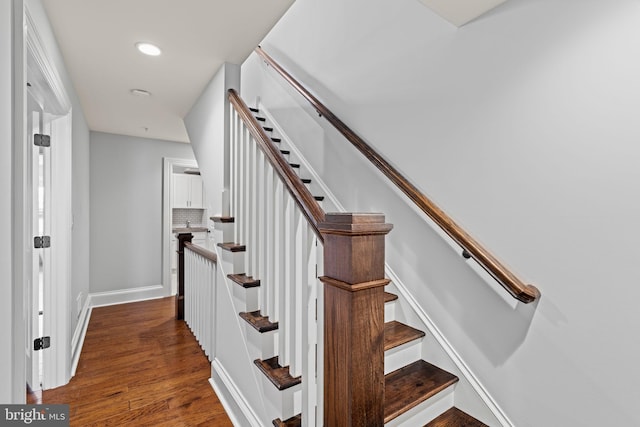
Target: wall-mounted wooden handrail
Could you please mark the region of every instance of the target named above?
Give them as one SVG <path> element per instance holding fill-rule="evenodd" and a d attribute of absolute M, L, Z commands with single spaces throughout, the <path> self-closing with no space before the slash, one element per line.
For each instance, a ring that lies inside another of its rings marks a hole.
<path fill-rule="evenodd" d="M 298 92 L 313 106 L 316 111 L 328 121 L 350 142 L 363 154 L 449 236 L 460 245 L 466 257 L 471 257 L 504 287 L 513 297 L 522 302 L 529 303 L 539 298 L 540 292 L 535 286 L 526 284 L 521 280 L 464 230 L 449 216 L 422 193 L 413 184 L 335 115 L 303 86 L 266 53 L 260 46 L 254 50 L 263 60 L 277 72 Z"/>
<path fill-rule="evenodd" d="M 309 222 L 318 238 L 322 241 L 324 241 L 323 237 L 318 228 L 318 224 L 323 222 L 325 218 L 325 212 L 319 205 L 306 186 L 279 152 L 261 126 L 252 114 L 247 106 L 238 94 L 234 89 L 229 89 L 228 94 L 229 100 L 242 120 L 245 124 L 270 163 L 283 181 L 287 189 L 298 205 Z"/>

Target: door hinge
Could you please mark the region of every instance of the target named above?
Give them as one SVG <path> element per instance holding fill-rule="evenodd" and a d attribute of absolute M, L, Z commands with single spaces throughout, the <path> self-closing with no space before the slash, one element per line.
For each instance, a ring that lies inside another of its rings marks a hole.
<path fill-rule="evenodd" d="M 50 346 L 50 338 L 51 337 L 47 336 L 46 337 L 38 338 L 34 340 L 34 351 L 37 351 L 51 347 Z"/>
<path fill-rule="evenodd" d="M 34 134 L 34 145 L 42 147 L 50 147 L 51 143 L 51 139 L 50 135 L 40 134 Z"/>
<path fill-rule="evenodd" d="M 34 248 L 49 248 L 51 244 L 51 240 L 50 236 L 37 236 L 35 237 L 34 238 Z"/>

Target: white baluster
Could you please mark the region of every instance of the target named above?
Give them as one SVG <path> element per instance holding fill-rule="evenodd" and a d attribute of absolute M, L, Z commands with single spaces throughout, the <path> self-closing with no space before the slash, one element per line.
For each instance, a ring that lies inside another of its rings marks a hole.
<path fill-rule="evenodd" d="M 251 180 L 251 152 L 252 146 L 255 142 L 247 128 L 246 130 L 246 136 L 245 147 L 246 151 L 244 169 L 244 179 L 245 183 L 243 191 L 244 214 L 242 224 L 243 230 L 241 243 L 246 245 L 249 239 L 251 218 L 250 217 Z M 245 259 L 245 272 L 249 275 L 251 274 L 250 269 L 250 265 Z"/>
<path fill-rule="evenodd" d="M 265 156 L 262 150 L 258 150 L 257 173 L 257 180 L 258 202 L 256 209 L 256 228 L 257 232 L 256 245 L 257 249 L 256 264 L 256 272 L 257 276 L 261 281 L 261 285 L 259 289 L 259 305 L 264 316 L 263 308 L 267 300 L 266 296 L 268 289 L 272 285 L 266 278 L 266 267 L 265 269 L 267 246 L 266 207 L 267 203 L 266 199 L 267 187 L 267 172 L 268 164 Z"/>
<path fill-rule="evenodd" d="M 271 321 L 274 321 L 274 303 L 275 289 L 278 285 L 275 280 L 275 251 L 274 230 L 275 226 L 274 217 L 275 210 L 274 209 L 276 185 L 277 178 L 274 174 L 273 169 L 265 158 L 265 198 L 264 219 L 265 241 L 263 245 L 264 251 L 264 275 L 267 286 L 264 287 L 264 298 L 261 303 L 262 314 L 269 317 Z"/>
<path fill-rule="evenodd" d="M 308 282 L 307 278 L 309 245 L 307 233 L 307 221 L 296 204 L 294 213 L 295 217 L 295 227 L 294 232 L 295 246 L 294 259 L 295 267 L 293 284 L 295 291 L 292 310 L 294 321 L 292 338 L 294 353 L 292 359 L 290 371 L 292 376 L 296 377 L 302 375 L 303 360 L 303 355 L 306 351 L 306 343 L 307 339 L 305 330 L 308 320 L 306 316 L 308 312 L 307 308 Z"/>
<path fill-rule="evenodd" d="M 303 306 L 305 310 L 303 314 L 305 322 L 303 327 L 302 346 L 303 357 L 302 362 L 302 373 L 304 380 L 302 384 L 302 395 L 303 413 L 306 413 L 307 425 L 316 425 L 317 373 L 316 363 L 317 339 L 317 322 L 316 318 L 317 300 L 317 295 L 318 289 L 316 275 L 316 265 L 317 239 L 311 226 L 305 220 L 304 225 L 307 234 L 306 257 L 305 261 L 307 266 L 304 282 Z"/>
<path fill-rule="evenodd" d="M 285 219 L 285 251 L 286 255 L 285 260 L 285 302 L 286 306 L 284 322 L 288 325 L 285 336 L 286 364 L 283 361 L 282 366 L 295 364 L 295 347 L 296 311 L 296 297 L 297 293 L 296 274 L 296 253 L 298 249 L 296 243 L 296 235 L 299 219 L 297 212 L 297 207 L 292 197 L 287 193 L 287 199 Z"/>
<path fill-rule="evenodd" d="M 282 182 L 276 177 L 275 181 L 274 196 L 274 244 L 273 248 L 274 260 L 274 274 L 273 281 L 274 285 L 273 304 L 273 322 L 279 322 L 284 318 L 283 314 L 284 306 L 283 300 L 284 296 L 284 235 L 284 210 L 285 203 L 284 196 L 286 191 Z M 281 342 L 282 330 L 283 325 L 279 324 L 278 333 L 278 341 Z M 281 350 L 280 345 L 278 350 Z"/>
<path fill-rule="evenodd" d="M 247 174 L 247 213 L 246 228 L 247 232 L 243 241 L 247 248 L 246 255 L 246 267 L 245 271 L 248 276 L 254 276 L 255 241 L 255 201 L 256 197 L 255 178 L 255 165 L 257 145 L 253 137 L 250 137 L 248 153 Z"/>
<path fill-rule="evenodd" d="M 235 198 L 236 192 L 236 173 L 237 169 L 236 160 L 236 152 L 237 126 L 238 118 L 236 113 L 232 106 L 230 106 L 230 122 L 229 126 L 230 130 L 229 145 L 229 153 L 230 175 L 229 186 L 230 216 L 234 216 L 236 211 L 236 202 Z"/>
<path fill-rule="evenodd" d="M 184 296 L 183 294 L 184 302 L 184 318 L 186 323 L 191 327 L 191 309 L 189 306 L 191 297 L 190 292 L 190 286 L 191 282 L 190 271 L 186 268 L 189 260 L 186 249 L 185 251 L 184 260 Z"/>

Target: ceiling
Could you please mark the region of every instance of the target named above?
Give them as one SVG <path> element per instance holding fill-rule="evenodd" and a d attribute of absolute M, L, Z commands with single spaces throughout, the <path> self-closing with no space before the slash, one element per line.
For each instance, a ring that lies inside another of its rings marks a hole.
<path fill-rule="evenodd" d="M 293 2 L 293 0 L 43 0 L 44 5 L 91 130 L 120 134 L 184 142 L 189 142 L 183 119 L 211 78 L 224 62 L 241 64 Z M 162 49 L 162 55 L 154 57 L 144 55 L 137 51 L 134 44 L 141 41 L 154 43 Z M 151 96 L 136 96 L 131 94 L 131 89 L 142 89 L 150 92 Z"/>
<path fill-rule="evenodd" d="M 224 62 L 241 64 L 295 0 L 43 0 L 44 5 L 91 130 L 166 140 L 189 142 L 183 119 L 211 78 Z M 464 24 L 507 0 L 418 0 L 457 27 Z M 162 48 L 162 55 L 155 57 L 143 55 L 135 47 L 136 42 L 151 42 Z M 131 89 L 140 89 L 150 92 L 151 96 L 136 96 L 131 93 Z"/>

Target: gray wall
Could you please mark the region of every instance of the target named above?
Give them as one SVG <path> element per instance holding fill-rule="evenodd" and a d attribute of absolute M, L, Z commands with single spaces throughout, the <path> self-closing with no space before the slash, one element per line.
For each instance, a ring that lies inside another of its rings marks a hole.
<path fill-rule="evenodd" d="M 225 182 L 225 168 L 229 168 L 225 160 L 225 147 L 228 143 L 229 121 L 229 103 L 227 97 L 227 89 L 232 88 L 239 89 L 240 69 L 238 65 L 225 63 L 215 74 L 184 120 L 186 128 L 204 180 L 207 199 L 212 215 L 219 215 L 223 213 L 222 198 L 221 191 L 229 185 Z"/>
<path fill-rule="evenodd" d="M 91 232 L 91 292 L 107 292 L 162 284 L 162 209 L 163 157 L 194 159 L 190 144 L 102 133 L 92 131 L 90 156 Z"/>
<path fill-rule="evenodd" d="M 384 211 L 395 227 L 388 238 L 388 263 L 514 423 L 519 426 L 574 425 L 640 425 L 640 415 L 633 409 L 640 398 L 639 374 L 640 342 L 634 337 L 640 317 L 636 302 L 640 296 L 640 271 L 637 267 L 640 206 L 637 192 L 640 175 L 640 129 L 637 118 L 640 107 L 640 60 L 636 43 L 640 36 L 640 9 L 634 0 L 511 0 L 462 28 L 455 28 L 415 0 L 297 1 L 261 45 L 304 83 L 337 114 L 525 280 L 539 286 L 543 296 L 537 305 L 512 308 L 453 251 L 389 184 L 253 55 L 242 67 L 242 94 L 249 103 L 258 95 L 349 211 Z M 608 372 L 614 367 L 625 380 Z"/>

